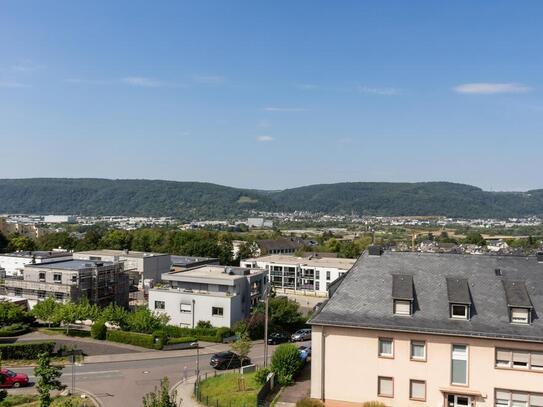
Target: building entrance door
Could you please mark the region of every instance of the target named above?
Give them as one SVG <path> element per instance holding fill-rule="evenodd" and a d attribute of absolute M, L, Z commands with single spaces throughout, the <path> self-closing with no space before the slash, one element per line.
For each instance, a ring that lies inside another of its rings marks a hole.
<path fill-rule="evenodd" d="M 471 401 L 471 397 L 468 396 L 458 395 L 449 394 L 447 397 L 447 407 L 467 407 L 472 406 Z"/>

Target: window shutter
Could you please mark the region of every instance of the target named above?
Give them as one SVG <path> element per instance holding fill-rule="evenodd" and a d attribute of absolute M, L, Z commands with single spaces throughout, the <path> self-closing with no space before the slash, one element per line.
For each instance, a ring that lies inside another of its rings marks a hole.
<path fill-rule="evenodd" d="M 410 315 L 411 311 L 411 305 L 409 301 L 397 301 L 399 300 L 395 301 L 395 313 L 397 314 L 406 315 Z"/>
<path fill-rule="evenodd" d="M 497 352 L 496 359 L 502 361 L 509 361 L 509 363 L 512 359 L 512 351 L 510 350 L 498 349 Z"/>
<path fill-rule="evenodd" d="M 543 395 L 531 395 L 530 398 L 530 407 L 543 407 Z"/>
<path fill-rule="evenodd" d="M 426 393 L 425 389 L 426 387 L 425 382 L 417 381 L 411 381 L 411 398 L 421 399 L 425 399 L 426 397 Z"/>
<path fill-rule="evenodd" d="M 515 321 L 527 321 L 528 315 L 528 310 L 523 308 L 512 308 L 511 315 L 512 320 Z"/>
<path fill-rule="evenodd" d="M 528 394 L 524 393 L 515 393 L 515 391 L 512 395 L 512 399 L 513 401 L 524 402 L 528 402 Z"/>
<path fill-rule="evenodd" d="M 510 398 L 510 393 L 509 391 L 497 390 L 496 393 L 496 399 L 503 400 L 509 400 Z"/>
<path fill-rule="evenodd" d="M 513 362 L 518 363 L 523 363 L 528 364 L 530 354 L 527 352 L 517 351 L 513 351 Z"/>
<path fill-rule="evenodd" d="M 381 378 L 383 377 L 379 378 L 379 394 L 382 395 L 388 395 L 392 396 L 393 394 L 393 382 L 391 378 Z"/>
<path fill-rule="evenodd" d="M 543 352 L 532 352 L 531 357 L 531 363 L 532 367 L 541 368 L 543 368 Z"/>

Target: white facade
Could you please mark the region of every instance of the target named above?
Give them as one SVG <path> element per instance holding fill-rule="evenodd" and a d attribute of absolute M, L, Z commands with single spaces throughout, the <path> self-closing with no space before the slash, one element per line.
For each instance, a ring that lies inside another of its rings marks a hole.
<path fill-rule="evenodd" d="M 71 215 L 47 215 L 45 216 L 44 217 L 44 222 L 47 223 L 76 223 L 76 217 Z"/>
<path fill-rule="evenodd" d="M 41 251 L 37 251 L 33 252 L 17 252 L 4 254 L 0 254 L 0 268 L 5 269 L 6 276 L 23 276 L 24 266 L 30 264 L 38 264 L 59 261 L 72 260 L 72 253 L 65 251 L 53 251 L 49 252 Z"/>
<path fill-rule="evenodd" d="M 167 314 L 170 318 L 170 324 L 185 327 L 195 327 L 199 321 L 209 321 L 214 327 L 231 327 L 238 321 L 248 317 L 252 306 L 256 305 L 262 296 L 267 277 L 263 271 L 213 265 L 207 265 L 186 271 L 178 272 L 170 272 L 163 276 L 163 280 L 167 283 L 166 287 L 149 289 L 149 309 L 156 312 Z"/>
<path fill-rule="evenodd" d="M 267 271 L 269 280 L 274 287 L 287 293 L 291 292 L 299 294 L 313 294 L 325 296 L 327 295 L 329 285 L 349 270 L 354 264 L 356 260 L 352 259 L 319 257 L 306 258 L 284 255 L 271 255 L 255 258 L 242 260 L 240 263 L 243 267 L 263 269 Z"/>

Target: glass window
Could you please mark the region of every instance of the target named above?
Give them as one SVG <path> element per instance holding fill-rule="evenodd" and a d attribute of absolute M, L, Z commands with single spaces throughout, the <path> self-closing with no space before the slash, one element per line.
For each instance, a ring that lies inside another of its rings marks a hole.
<path fill-rule="evenodd" d="M 42 299 L 46 298 L 46 292 L 42 290 L 39 290 L 37 293 L 37 295 L 38 299 Z"/>
<path fill-rule="evenodd" d="M 497 349 L 496 352 L 496 366 L 501 367 L 511 367 L 512 359 L 512 351 L 507 349 Z"/>
<path fill-rule="evenodd" d="M 543 393 L 536 393 L 522 392 L 507 390 L 500 390 L 495 391 L 495 406 L 520 407 L 543 407 Z"/>
<path fill-rule="evenodd" d="M 452 384 L 468 385 L 468 349 L 466 345 L 452 345 L 452 349 L 451 380 Z"/>
<path fill-rule="evenodd" d="M 192 308 L 191 304 L 185 304 L 181 303 L 180 306 L 180 312 L 185 313 L 190 313 L 192 312 Z"/>
<path fill-rule="evenodd" d="M 543 370 L 543 352 L 535 352 L 535 351 L 531 353 L 531 368 L 534 369 L 539 370 Z"/>
<path fill-rule="evenodd" d="M 330 271 L 326 271 L 326 280 L 330 280 L 331 279 L 331 275 Z"/>
<path fill-rule="evenodd" d="M 411 303 L 410 301 L 396 300 L 394 302 L 394 314 L 403 315 L 411 315 Z"/>
<path fill-rule="evenodd" d="M 378 395 L 380 396 L 389 397 L 393 397 L 394 393 L 393 392 L 393 378 L 389 377 L 378 377 Z"/>
<path fill-rule="evenodd" d="M 44 282 L 46 278 L 46 273 L 44 272 L 39 272 L 39 280 L 40 282 Z"/>
<path fill-rule="evenodd" d="M 215 316 L 223 316 L 223 308 L 221 307 L 212 307 L 212 315 Z"/>
<path fill-rule="evenodd" d="M 393 340 L 389 338 L 379 338 L 378 351 L 378 355 L 382 357 L 393 357 Z"/>
<path fill-rule="evenodd" d="M 426 359 L 425 342 L 421 341 L 411 341 L 411 359 L 420 360 L 424 360 Z"/>
<path fill-rule="evenodd" d="M 410 380 L 410 398 L 412 399 L 421 400 L 425 400 L 426 398 L 426 383 L 425 381 L 415 380 Z"/>
<path fill-rule="evenodd" d="M 529 322 L 529 310 L 525 308 L 511 308 L 511 322 L 515 323 L 528 324 Z"/>
<path fill-rule="evenodd" d="M 165 302 L 163 301 L 156 301 L 155 300 L 154 305 L 155 310 L 164 310 L 165 308 Z"/>
<path fill-rule="evenodd" d="M 468 319 L 468 307 L 467 305 L 453 304 L 451 306 L 451 317 L 457 319 Z"/>
<path fill-rule="evenodd" d="M 315 290 L 319 291 L 320 289 L 320 284 L 317 280 L 317 282 L 315 282 Z"/>
<path fill-rule="evenodd" d="M 315 270 L 315 277 L 316 279 L 320 279 L 320 270 Z"/>
<path fill-rule="evenodd" d="M 518 368 L 527 368 L 529 363 L 530 357 L 530 353 L 525 351 L 512 350 L 514 351 L 512 353 L 513 367 Z"/>
<path fill-rule="evenodd" d="M 55 299 L 59 300 L 63 300 L 64 298 L 64 294 L 62 293 L 56 292 L 55 295 Z"/>
<path fill-rule="evenodd" d="M 62 280 L 62 274 L 58 273 L 55 273 L 53 276 L 53 281 L 56 283 L 60 283 Z"/>

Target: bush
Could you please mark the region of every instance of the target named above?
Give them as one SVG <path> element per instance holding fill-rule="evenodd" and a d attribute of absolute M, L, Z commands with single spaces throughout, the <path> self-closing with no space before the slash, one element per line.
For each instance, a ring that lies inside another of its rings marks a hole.
<path fill-rule="evenodd" d="M 385 404 L 382 403 L 377 401 L 368 401 L 363 403 L 362 407 L 386 407 Z"/>
<path fill-rule="evenodd" d="M 155 343 L 154 337 L 153 335 L 122 331 L 118 330 L 114 330 L 112 331 L 108 331 L 106 335 L 106 339 L 110 341 L 121 343 L 129 344 L 143 347 L 151 349 L 159 349 L 162 347 Z"/>
<path fill-rule="evenodd" d="M 213 342 L 222 343 L 224 338 L 230 336 L 234 334 L 232 330 L 228 328 L 222 327 L 224 328 L 185 328 L 169 325 L 164 328 L 164 332 L 171 338 L 190 337 L 195 338 L 200 341 Z"/>
<path fill-rule="evenodd" d="M 0 329 L 0 337 L 7 337 L 18 336 L 26 333 L 30 331 L 30 329 L 27 324 L 17 323 L 13 323 L 15 324 L 8 325 L 1 328 Z"/>
<path fill-rule="evenodd" d="M 283 387 L 292 383 L 295 375 L 301 367 L 302 363 L 299 352 L 296 346 L 292 344 L 281 344 L 276 350 L 272 357 L 271 366 L 272 370 L 276 375 L 278 383 Z"/>
<path fill-rule="evenodd" d="M 107 332 L 107 328 L 105 324 L 105 321 L 101 320 L 94 322 L 92 326 L 91 327 L 91 337 L 95 339 L 101 340 L 105 340 L 106 338 Z"/>
<path fill-rule="evenodd" d="M 255 381 L 261 385 L 264 385 L 266 382 L 268 376 L 271 371 L 271 369 L 267 368 L 262 368 L 255 373 Z"/>
<path fill-rule="evenodd" d="M 192 337 L 183 337 L 179 338 L 169 338 L 167 344 L 170 345 L 185 343 L 190 343 L 195 342 L 198 340 L 196 338 Z"/>
<path fill-rule="evenodd" d="M 0 345 L 0 353 L 1 359 L 37 359 L 39 354 L 44 353 L 52 354 L 55 347 L 55 342 L 51 341 L 46 341 L 42 342 L 22 342 L 11 344 L 4 344 Z"/>
<path fill-rule="evenodd" d="M 324 404 L 319 400 L 317 399 L 305 398 L 296 402 L 296 407 L 324 407 Z"/>
<path fill-rule="evenodd" d="M 213 328 L 213 327 L 210 321 L 205 321 L 199 320 L 201 321 L 198 321 L 196 328 Z"/>

